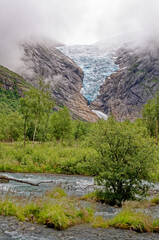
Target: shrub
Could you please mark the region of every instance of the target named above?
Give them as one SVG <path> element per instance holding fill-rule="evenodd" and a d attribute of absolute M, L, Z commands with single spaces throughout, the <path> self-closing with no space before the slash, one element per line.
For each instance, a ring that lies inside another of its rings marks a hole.
<path fill-rule="evenodd" d="M 128 122 L 118 123 L 111 117 L 107 122 L 103 121 L 99 121 L 96 125 L 93 135 L 92 140 L 92 144 L 98 153 L 98 163 L 99 173 L 96 178 L 96 182 L 103 187 L 103 191 L 101 193 L 105 200 L 111 204 L 121 205 L 121 202 L 127 200 L 134 200 L 136 197 L 136 195 L 142 196 L 146 193 L 150 186 L 151 185 L 147 183 L 152 181 L 152 171 L 156 172 L 155 171 L 156 156 L 158 158 L 155 154 L 155 146 L 154 141 L 147 136 L 145 137 L 146 132 L 145 128 L 141 127 L 133 126 L 133 124 Z"/>

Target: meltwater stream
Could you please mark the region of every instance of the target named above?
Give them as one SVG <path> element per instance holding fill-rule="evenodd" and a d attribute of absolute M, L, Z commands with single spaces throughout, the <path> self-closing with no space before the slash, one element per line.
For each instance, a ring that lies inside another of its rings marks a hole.
<path fill-rule="evenodd" d="M 22 183 L 11 181 L 8 183 L 1 183 L 0 186 L 0 193 L 2 196 L 9 192 L 11 194 L 22 196 L 30 197 L 35 196 L 43 196 L 43 194 L 47 191 L 52 189 L 58 186 L 59 187 L 63 188 L 69 196 L 81 197 L 89 192 L 93 191 L 95 189 L 94 184 L 94 178 L 92 177 L 62 175 L 48 174 L 31 174 L 11 173 L 0 173 L 0 175 L 6 176 L 12 178 L 25 181 L 36 183 L 48 181 L 51 181 L 51 183 L 42 183 L 37 186 L 34 186 Z M 96 204 L 95 210 L 95 214 L 103 216 L 105 218 L 110 218 L 114 216 L 118 211 L 116 208 L 103 204 Z M 81 204 L 88 205 L 88 203 L 81 200 Z"/>
<path fill-rule="evenodd" d="M 143 234 L 138 234 L 131 231 L 111 229 L 95 229 L 89 226 L 85 225 L 80 225 L 60 232 L 40 225 L 27 222 L 23 223 L 19 223 L 15 217 L 6 217 L 0 216 L 0 240 L 8 240 L 12 239 L 17 240 L 79 240 L 121 240 L 131 240 L 129 239 L 138 240 L 157 240 L 159 235 L 147 233 Z M 0 183 L 0 196 L 2 197 L 8 192 L 12 193 L 16 195 L 29 196 L 42 196 L 48 190 L 52 189 L 57 186 L 64 188 L 68 195 L 72 195 L 78 197 L 83 195 L 94 189 L 93 185 L 94 181 L 93 177 L 75 176 L 64 175 L 46 174 L 33 174 L 11 173 L 0 173 L 2 175 L 17 179 L 36 183 L 44 181 L 53 181 L 50 183 L 43 183 L 38 186 L 32 186 L 27 184 L 10 181 L 9 183 Z M 119 210 L 119 209 L 102 204 L 97 204 L 95 207 L 95 215 L 101 215 L 105 218 L 110 218 L 114 216 Z M 158 192 L 159 185 L 157 184 L 155 188 Z M 154 209 L 155 213 L 159 209 Z M 87 204 L 87 202 L 83 202 L 82 204 Z"/>
<path fill-rule="evenodd" d="M 97 45 L 76 45 L 74 46 L 66 46 L 58 47 L 58 48 L 62 53 L 70 58 L 80 67 L 81 67 L 84 73 L 83 87 L 81 90 L 81 94 L 90 102 L 96 99 L 97 95 L 99 95 L 100 86 L 105 82 L 105 78 L 109 76 L 120 68 L 116 65 L 112 57 L 110 52 L 101 48 Z"/>

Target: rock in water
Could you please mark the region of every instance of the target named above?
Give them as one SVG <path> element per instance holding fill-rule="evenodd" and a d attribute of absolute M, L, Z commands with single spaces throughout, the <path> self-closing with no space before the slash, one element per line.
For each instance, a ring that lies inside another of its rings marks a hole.
<path fill-rule="evenodd" d="M 9 180 L 7 176 L 0 175 L 0 183 L 9 183 Z"/>

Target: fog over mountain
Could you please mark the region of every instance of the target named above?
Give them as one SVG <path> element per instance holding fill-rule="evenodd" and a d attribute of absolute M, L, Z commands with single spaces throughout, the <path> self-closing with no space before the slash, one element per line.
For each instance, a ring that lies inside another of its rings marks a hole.
<path fill-rule="evenodd" d="M 121 35 L 128 36 L 130 33 L 139 37 L 140 35 L 140 40 L 145 41 L 145 39 L 154 38 L 159 35 L 159 13 L 159 0 L 98 0 L 80 0 L 82 1 L 69 0 L 0 0 L 0 7 L 1 11 L 0 18 L 0 42 L 1 46 L 0 55 L 0 63 L 9 67 L 14 68 L 18 66 L 19 62 L 17 61 L 21 53 L 17 49 L 17 45 L 20 42 L 25 40 L 46 38 L 58 40 L 68 45 L 79 44 L 89 44 L 115 36 Z"/>

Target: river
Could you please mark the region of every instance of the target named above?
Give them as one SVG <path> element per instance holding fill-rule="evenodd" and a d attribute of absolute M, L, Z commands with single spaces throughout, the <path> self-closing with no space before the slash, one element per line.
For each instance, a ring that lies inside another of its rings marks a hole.
<path fill-rule="evenodd" d="M 130 239 L 139 240 L 148 240 L 150 239 L 157 240 L 159 236 L 158 234 L 147 233 L 141 234 L 132 231 L 116 229 L 95 229 L 89 226 L 85 225 L 79 225 L 61 232 L 37 224 L 27 223 L 21 223 L 13 217 L 0 217 L 0 239 L 7 240 L 11 239 L 20 240 L 43 240 L 47 239 L 58 240 L 70 239 L 75 240 L 86 240 L 84 239 L 93 240 L 105 240 L 119 239 L 126 240 Z M 42 196 L 46 191 L 51 189 L 57 186 L 64 188 L 68 195 L 72 195 L 78 197 L 82 196 L 87 193 L 95 189 L 93 185 L 94 181 L 93 177 L 75 176 L 62 175 L 48 174 L 31 174 L 9 173 L 0 173 L 1 174 L 13 178 L 20 179 L 31 182 L 37 183 L 43 181 L 53 181 L 50 183 L 43 183 L 38 186 L 32 186 L 27 184 L 19 183 L 11 181 L 8 183 L 0 184 L 0 191 L 1 195 L 6 194 L 8 191 L 17 195 L 32 196 Z M 105 218 L 110 218 L 114 216 L 120 209 L 115 208 L 109 206 L 105 204 L 96 204 L 95 209 L 95 214 L 103 216 Z M 154 213 L 159 212 L 158 209 L 153 209 Z M 84 205 L 89 203 L 83 202 Z M 158 185 L 155 186 L 158 188 Z"/>

